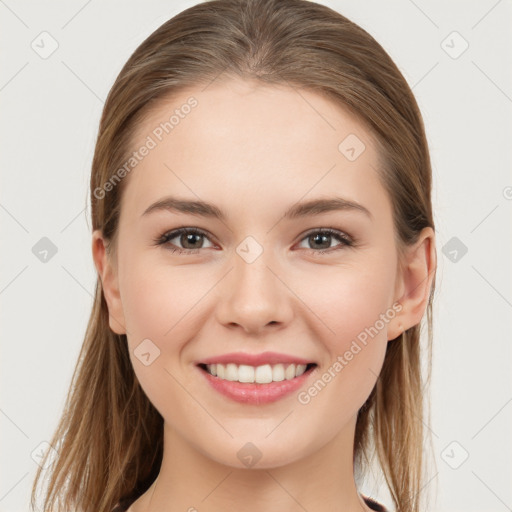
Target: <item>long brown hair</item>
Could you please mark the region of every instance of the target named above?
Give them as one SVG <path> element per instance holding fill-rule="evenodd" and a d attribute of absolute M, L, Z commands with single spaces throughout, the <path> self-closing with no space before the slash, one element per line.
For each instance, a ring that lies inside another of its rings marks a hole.
<path fill-rule="evenodd" d="M 132 152 L 135 128 L 144 115 L 164 98 L 189 86 L 206 85 L 221 75 L 300 88 L 322 94 L 357 115 L 376 138 L 382 165 L 380 177 L 392 201 L 397 247 L 413 244 L 424 227 L 434 227 L 431 202 L 431 166 L 423 121 L 412 91 L 388 54 L 365 30 L 330 8 L 304 0 L 208 0 L 183 11 L 159 27 L 135 51 L 118 75 L 104 106 L 92 164 L 90 191 L 93 230 L 101 230 L 113 255 L 125 178 L 105 194 L 104 186 L 126 162 Z M 139 385 L 130 362 L 126 336 L 111 332 L 101 281 L 98 276 L 93 308 L 62 416 L 51 442 L 57 454 L 48 470 L 50 477 L 44 499 L 44 511 L 110 512 L 121 499 L 135 499 L 147 490 L 159 472 L 163 451 L 163 420 Z M 354 447 L 354 463 L 362 474 L 375 453 L 397 511 L 419 511 L 423 474 L 424 407 L 423 398 L 431 374 L 433 280 L 427 306 L 428 339 L 426 376 L 421 370 L 420 323 L 388 343 L 382 371 L 369 397 L 358 413 Z M 34 509 L 37 486 L 43 471 L 39 467 L 33 486 L 31 504 Z M 50 451 L 42 462 L 49 463 Z"/>

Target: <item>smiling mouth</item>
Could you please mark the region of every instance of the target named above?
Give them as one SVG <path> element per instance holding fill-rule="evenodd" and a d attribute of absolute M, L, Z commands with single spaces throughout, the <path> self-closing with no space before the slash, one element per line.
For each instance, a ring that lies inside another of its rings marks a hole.
<path fill-rule="evenodd" d="M 210 375 L 221 380 L 252 384 L 267 384 L 273 382 L 280 382 L 286 380 L 292 380 L 304 374 L 313 370 L 317 365 L 316 363 L 302 364 L 285 363 L 283 364 L 266 364 L 258 366 L 242 365 L 238 365 L 233 363 L 223 364 L 204 364 L 202 363 L 197 366 Z"/>

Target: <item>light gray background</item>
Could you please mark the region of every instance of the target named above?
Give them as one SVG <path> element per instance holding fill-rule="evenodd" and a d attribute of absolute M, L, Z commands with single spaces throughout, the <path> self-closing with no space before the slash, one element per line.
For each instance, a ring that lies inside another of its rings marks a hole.
<path fill-rule="evenodd" d="M 436 464 L 428 487 L 436 497 L 429 511 L 512 511 L 512 460 L 511 312 L 512 308 L 510 219 L 512 210 L 511 139 L 512 132 L 511 1 L 340 1 L 322 1 L 368 30 L 391 55 L 413 88 L 424 117 L 433 161 L 435 214 L 439 263 L 435 309 L 435 339 L 432 393 L 432 427 Z M 2 250 L 0 289 L 2 339 L 0 417 L 1 439 L 0 512 L 26 511 L 36 465 L 31 455 L 41 442 L 50 439 L 62 409 L 91 308 L 95 277 L 90 246 L 91 236 L 87 190 L 92 154 L 103 102 L 120 69 L 137 45 L 162 23 L 196 1 L 109 1 L 28 2 L 0 0 L 0 38 L 1 166 L 0 210 Z M 57 246 L 57 253 L 44 264 L 31 250 L 45 236 Z M 30 45 L 51 49 L 51 38 L 39 34 L 46 30 L 59 45 L 54 53 L 44 60 Z M 389 496 L 375 484 L 366 488 L 389 506 Z M 465 41 L 470 45 L 460 56 Z"/>

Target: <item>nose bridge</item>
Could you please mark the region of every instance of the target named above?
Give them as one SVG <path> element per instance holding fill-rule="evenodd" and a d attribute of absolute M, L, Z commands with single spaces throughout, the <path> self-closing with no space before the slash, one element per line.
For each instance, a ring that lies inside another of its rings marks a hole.
<path fill-rule="evenodd" d="M 273 266 L 270 255 L 270 250 L 266 250 L 253 259 L 251 257 L 255 254 L 250 251 L 241 255 L 241 249 L 237 249 L 237 253 L 232 260 L 234 266 L 232 279 L 235 281 L 234 291 L 238 290 L 241 294 L 245 295 L 249 292 L 262 293 L 270 292 L 269 288 L 273 288 L 275 277 L 269 269 Z"/>
<path fill-rule="evenodd" d="M 276 290 L 275 275 L 269 270 L 273 265 L 272 250 L 266 246 L 265 248 L 251 237 L 247 237 L 236 249 L 236 253 L 233 257 L 233 264 L 234 266 L 232 278 L 233 282 L 233 293 L 237 298 L 238 301 L 243 300 L 247 301 L 247 306 L 253 308 L 259 304 L 261 309 L 266 302 L 268 305 L 272 298 L 276 298 L 278 291 Z M 252 302 L 256 299 L 255 303 Z"/>
<path fill-rule="evenodd" d="M 247 237 L 236 248 L 232 258 L 232 270 L 228 275 L 219 298 L 218 313 L 218 320 L 225 325 L 236 323 L 248 331 L 257 331 L 272 322 L 284 322 L 287 318 L 288 305 L 286 299 L 286 288 L 275 275 L 277 265 L 271 248 L 266 248 L 252 237 Z"/>

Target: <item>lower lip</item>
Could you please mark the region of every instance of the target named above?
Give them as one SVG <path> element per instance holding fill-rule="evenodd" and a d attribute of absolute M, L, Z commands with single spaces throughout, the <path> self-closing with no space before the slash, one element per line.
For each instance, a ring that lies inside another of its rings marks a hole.
<path fill-rule="evenodd" d="M 204 376 L 212 387 L 217 391 L 227 397 L 237 402 L 254 405 L 271 403 L 283 398 L 297 390 L 303 385 L 310 375 L 317 367 L 316 366 L 311 368 L 300 376 L 292 379 L 262 384 L 250 383 L 241 383 L 237 381 L 229 381 L 216 377 L 199 367 L 197 368 Z"/>

